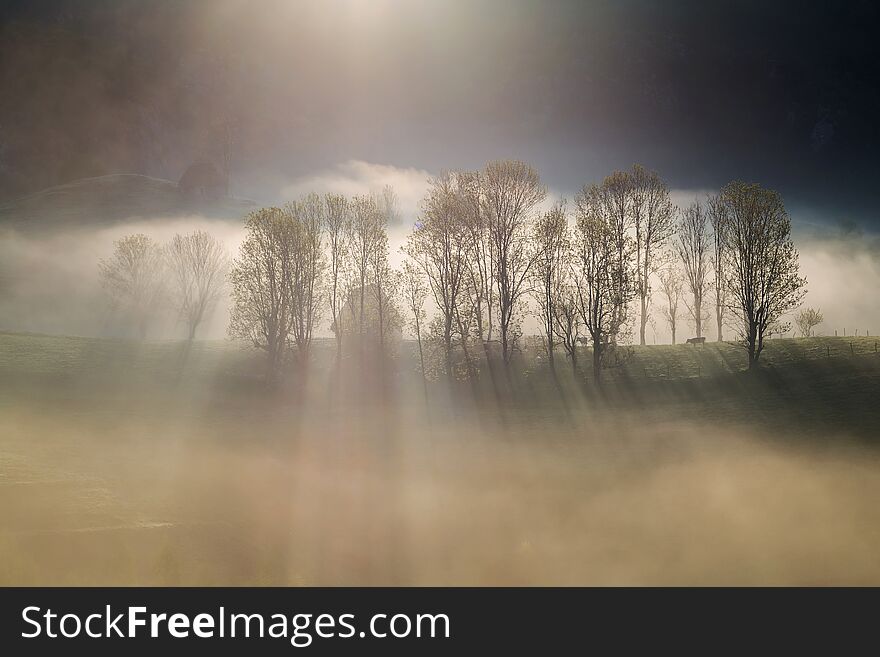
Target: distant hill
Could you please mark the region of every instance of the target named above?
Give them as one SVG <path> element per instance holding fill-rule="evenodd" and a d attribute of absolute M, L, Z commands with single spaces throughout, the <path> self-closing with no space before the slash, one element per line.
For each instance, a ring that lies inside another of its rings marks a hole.
<path fill-rule="evenodd" d="M 196 214 L 212 218 L 229 219 L 242 217 L 256 206 L 253 201 L 231 197 L 212 200 L 193 198 L 181 192 L 176 182 L 135 174 L 115 174 L 83 179 L 55 187 L 0 205 L 0 226 L 12 227 L 23 230 L 40 230 L 51 228 L 109 225 L 135 217 L 145 218 L 177 216 L 187 214 Z"/>

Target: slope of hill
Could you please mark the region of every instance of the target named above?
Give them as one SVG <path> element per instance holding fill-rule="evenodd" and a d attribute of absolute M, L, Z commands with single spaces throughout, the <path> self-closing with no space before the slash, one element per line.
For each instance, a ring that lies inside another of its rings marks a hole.
<path fill-rule="evenodd" d="M 55 229 L 67 226 L 83 226 L 108 225 L 134 217 L 164 217 L 195 214 L 213 218 L 239 218 L 255 206 L 252 201 L 230 197 L 214 200 L 187 198 L 174 182 L 136 174 L 115 174 L 80 180 L 50 188 L 5 204 L 0 204 L 0 226 L 12 227 L 21 230 Z"/>
<path fill-rule="evenodd" d="M 605 383 L 597 389 L 588 370 L 573 378 L 568 364 L 561 360 L 554 373 L 538 353 L 527 348 L 515 362 L 515 397 L 506 406 L 520 418 L 558 418 L 579 409 L 589 416 L 600 411 L 615 417 L 640 417 L 650 424 L 686 418 L 708 422 L 756 423 L 789 433 L 847 433 L 877 443 L 880 423 L 880 337 L 770 339 L 762 357 L 762 368 L 754 377 L 746 373 L 745 351 L 731 343 L 708 343 L 702 346 L 678 345 L 636 346 L 622 365 L 605 371 Z M 15 390 L 42 398 L 69 399 L 136 399 L 138 404 L 165 396 L 207 399 L 226 408 L 263 395 L 263 355 L 248 346 L 225 341 L 200 341 L 190 345 L 181 341 L 146 341 L 7 333 L 0 332 L 0 399 Z M 419 403 L 422 387 L 415 342 L 404 341 L 392 372 L 394 395 Z M 491 368 L 486 367 L 476 382 L 460 383 L 453 404 L 459 413 L 472 406 L 494 408 L 495 392 Z M 331 376 L 336 343 L 320 339 L 315 342 L 310 375 L 316 380 Z M 450 385 L 441 379 L 427 383 L 432 403 L 449 403 Z M 296 386 L 299 376 L 293 367 L 285 376 L 288 386 Z M 582 353 L 580 362 L 588 364 L 588 353 Z M 326 391 L 329 381 L 315 387 Z M 279 396 L 289 396 L 285 387 Z"/>

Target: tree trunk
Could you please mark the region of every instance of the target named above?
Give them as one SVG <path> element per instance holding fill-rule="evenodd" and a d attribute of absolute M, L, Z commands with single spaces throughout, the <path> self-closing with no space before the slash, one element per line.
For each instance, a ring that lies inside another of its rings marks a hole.
<path fill-rule="evenodd" d="M 594 338 L 593 341 L 593 370 L 594 380 L 597 384 L 601 384 L 601 374 L 602 364 L 601 360 L 602 356 L 602 345 L 600 341 Z"/>
<path fill-rule="evenodd" d="M 426 407 L 428 403 L 428 394 L 427 381 L 424 362 L 423 349 L 420 330 L 420 325 L 417 318 L 415 324 L 420 361 L 421 373 L 425 397 Z"/>
<path fill-rule="evenodd" d="M 381 289 L 380 289 L 378 306 L 379 332 L 379 339 L 380 357 L 384 355 L 385 343 L 384 336 L 385 338 L 384 315 L 383 305 L 381 299 Z"/>
<path fill-rule="evenodd" d="M 716 304 L 716 311 L 717 333 L 717 342 L 723 342 L 722 327 L 722 308 L 720 304 Z"/>
<path fill-rule="evenodd" d="M 268 341 L 266 346 L 267 354 L 267 360 L 266 383 L 271 384 L 275 382 L 277 377 L 279 367 L 278 364 L 280 359 L 279 346 L 273 341 Z"/>
<path fill-rule="evenodd" d="M 474 378 L 474 368 L 467 345 L 467 337 L 458 312 L 457 315 L 457 321 L 459 334 L 463 353 L 467 367 L 468 376 L 469 380 Z"/>
<path fill-rule="evenodd" d="M 757 328 L 750 325 L 747 337 L 748 367 L 750 371 L 757 368 L 758 353 L 756 348 L 757 334 Z"/>
<path fill-rule="evenodd" d="M 359 297 L 359 334 L 361 341 L 359 347 L 362 351 L 363 347 L 364 327 L 364 301 L 365 289 L 364 291 L 365 281 L 363 277 L 361 279 L 361 285 Z"/>
<path fill-rule="evenodd" d="M 647 295 L 641 295 L 641 305 L 640 328 L 640 346 L 646 346 L 646 335 L 647 313 Z"/>
<path fill-rule="evenodd" d="M 676 343 L 676 330 L 674 322 L 673 322 L 671 326 L 671 330 L 672 344 L 675 345 Z"/>
<path fill-rule="evenodd" d="M 696 337 L 702 337 L 702 298 L 695 296 L 694 303 L 694 314 Z"/>

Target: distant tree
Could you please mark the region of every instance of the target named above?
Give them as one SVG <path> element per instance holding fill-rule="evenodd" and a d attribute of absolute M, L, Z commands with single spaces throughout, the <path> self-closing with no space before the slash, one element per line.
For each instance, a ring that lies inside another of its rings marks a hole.
<path fill-rule="evenodd" d="M 528 278 L 536 256 L 530 243 L 531 237 L 529 227 L 533 212 L 546 196 L 546 190 L 534 168 L 522 162 L 509 160 L 492 162 L 487 165 L 483 176 L 485 208 L 487 212 L 489 237 L 494 255 L 494 282 L 497 293 L 498 317 L 502 354 L 505 365 L 509 364 L 518 335 L 517 325 L 519 302 L 528 289 Z"/>
<path fill-rule="evenodd" d="M 324 209 L 326 237 L 329 252 L 327 289 L 331 314 L 331 328 L 335 336 L 337 348 L 337 361 L 342 358 L 342 347 L 341 314 L 345 298 L 344 285 L 346 278 L 345 268 L 348 262 L 349 237 L 351 229 L 350 209 L 347 200 L 341 195 L 328 193 L 324 198 Z"/>
<path fill-rule="evenodd" d="M 186 322 L 189 340 L 194 340 L 197 328 L 204 318 L 213 308 L 222 294 L 225 286 L 229 262 L 226 250 L 222 243 L 206 232 L 197 231 L 186 235 L 176 234 L 165 248 L 165 260 L 170 276 L 173 297 L 180 317 Z"/>
<path fill-rule="evenodd" d="M 723 341 L 723 331 L 724 317 L 727 304 L 727 286 L 725 282 L 724 260 L 723 247 L 724 249 L 723 235 L 725 216 L 725 206 L 719 196 L 710 196 L 707 202 L 707 211 L 713 230 L 713 254 L 711 258 L 714 275 L 713 287 L 715 298 L 717 337 L 718 342 Z"/>
<path fill-rule="evenodd" d="M 764 346 L 765 333 L 773 326 L 784 332 L 787 328 L 780 318 L 799 306 L 805 293 L 806 279 L 800 276 L 798 253 L 791 239 L 791 222 L 779 194 L 755 184 L 732 181 L 721 190 L 721 199 L 725 206 L 725 217 L 723 233 L 726 278 L 730 302 L 730 307 L 740 321 L 740 340 L 747 350 L 750 370 L 757 365 Z"/>
<path fill-rule="evenodd" d="M 649 312 L 651 292 L 650 280 L 662 263 L 663 248 L 675 231 L 675 218 L 674 207 L 670 199 L 669 189 L 657 173 L 645 169 L 639 165 L 634 165 L 629 175 L 631 187 L 630 191 L 632 220 L 635 236 L 636 272 L 635 280 L 636 288 L 640 301 L 640 324 L 639 337 L 641 346 L 646 344 L 646 327 L 649 320 Z"/>
<path fill-rule="evenodd" d="M 396 311 L 393 307 L 396 294 L 395 286 L 397 282 L 388 263 L 388 254 L 387 221 L 389 216 L 393 216 L 397 213 L 394 204 L 394 196 L 388 196 L 391 187 L 386 187 L 386 193 L 383 204 L 384 208 L 380 211 L 374 233 L 372 237 L 373 243 L 370 254 L 369 271 L 370 288 L 377 313 L 378 327 L 378 345 L 380 353 L 385 353 L 386 343 L 386 332 L 389 327 L 389 322 Z"/>
<path fill-rule="evenodd" d="M 403 298 L 403 304 L 409 314 L 409 325 L 417 340 L 421 371 L 424 378 L 426 375 L 422 335 L 426 320 L 426 314 L 424 307 L 429 291 L 423 272 L 418 267 L 408 260 L 403 263 L 398 288 Z"/>
<path fill-rule="evenodd" d="M 672 266 L 670 266 L 660 272 L 659 276 L 661 284 L 661 289 L 664 295 L 665 303 L 662 309 L 662 313 L 671 332 L 671 341 L 673 345 L 676 344 L 676 329 L 680 303 L 684 286 L 684 282 L 678 269 Z"/>
<path fill-rule="evenodd" d="M 572 282 L 571 264 L 566 267 L 565 275 L 557 293 L 558 295 L 553 305 L 553 330 L 563 346 L 572 366 L 573 371 L 577 372 L 577 349 L 580 327 L 580 315 L 578 311 L 578 287 Z"/>
<path fill-rule="evenodd" d="M 363 341 L 366 317 L 365 308 L 365 296 L 368 292 L 368 285 L 371 269 L 374 265 L 375 252 L 379 248 L 383 230 L 383 218 L 374 196 L 357 196 L 352 201 L 352 218 L 349 245 L 351 287 L 357 295 L 358 336 Z"/>
<path fill-rule="evenodd" d="M 803 337 L 810 337 L 814 334 L 813 329 L 824 322 L 824 317 L 820 309 L 806 308 L 798 312 L 795 317 L 795 321 L 802 336 Z"/>
<path fill-rule="evenodd" d="M 287 251 L 286 276 L 285 280 L 288 290 L 291 318 L 291 333 L 301 364 L 308 361 L 314 327 L 319 320 L 323 306 L 320 302 L 322 297 L 323 276 L 325 268 L 323 244 L 324 223 L 324 205 L 321 198 L 314 193 L 287 204 L 284 209 L 285 217 L 289 223 L 289 245 Z"/>
<path fill-rule="evenodd" d="M 102 284 L 110 297 L 112 307 L 128 314 L 137 327 L 139 336 L 143 339 L 146 335 L 148 326 L 162 298 L 164 290 L 164 264 L 162 250 L 156 242 L 144 234 L 132 234 L 124 237 L 114 242 L 114 251 L 110 258 L 99 262 L 99 272 Z"/>
<path fill-rule="evenodd" d="M 478 295 L 468 274 L 467 255 L 465 255 L 465 261 L 462 291 L 459 297 L 459 302 L 455 309 L 455 319 L 456 333 L 463 357 L 462 370 L 458 378 L 472 379 L 476 377 L 478 371 L 477 362 L 471 346 L 473 335 L 475 331 L 478 309 L 476 302 Z"/>
<path fill-rule="evenodd" d="M 564 205 L 559 204 L 541 216 L 534 227 L 534 246 L 537 255 L 532 273 L 534 280 L 532 288 L 538 307 L 538 314 L 541 322 L 549 363 L 553 366 L 554 346 L 557 330 L 556 321 L 557 317 L 556 306 L 560 301 L 569 263 L 568 258 L 570 246 L 568 236 L 568 224 Z"/>
<path fill-rule="evenodd" d="M 294 320 L 292 308 L 289 264 L 292 238 L 292 222 L 281 208 L 264 208 L 250 213 L 245 220 L 246 236 L 240 247 L 238 258 L 234 261 L 230 275 L 233 302 L 230 319 L 229 331 L 230 337 L 248 340 L 267 353 L 267 380 L 274 380 L 279 373 Z"/>
<path fill-rule="evenodd" d="M 385 226 L 393 226 L 398 224 L 400 220 L 399 200 L 395 191 L 391 185 L 385 185 L 381 191 L 375 197 L 378 210 L 380 213 Z"/>
<path fill-rule="evenodd" d="M 355 286 L 346 288 L 346 296 L 341 313 L 341 323 L 339 329 L 343 335 L 343 340 L 346 344 L 357 345 L 361 335 L 364 349 L 360 350 L 359 357 L 361 364 L 382 366 L 385 357 L 391 354 L 401 336 L 404 322 L 397 304 L 397 300 L 389 295 L 399 293 L 395 280 L 392 285 L 383 287 L 381 304 L 383 308 L 384 351 L 380 352 L 377 348 L 380 342 L 379 300 L 379 292 L 370 281 L 363 295 L 363 317 L 360 313 L 360 305 L 361 291 Z"/>
<path fill-rule="evenodd" d="M 702 337 L 703 322 L 708 319 L 704 303 L 710 285 L 709 276 L 710 246 L 706 213 L 699 201 L 694 201 L 683 211 L 677 234 L 677 252 L 683 267 L 684 280 L 692 302 L 685 301 L 694 325 L 696 337 Z"/>
<path fill-rule="evenodd" d="M 634 292 L 628 264 L 631 246 L 628 242 L 621 245 L 619 233 L 619 198 L 615 180 L 606 179 L 603 184 L 585 187 L 576 198 L 577 215 L 575 248 L 577 299 L 578 313 L 591 341 L 594 380 L 600 383 L 602 369 L 626 321 L 626 310 Z"/>

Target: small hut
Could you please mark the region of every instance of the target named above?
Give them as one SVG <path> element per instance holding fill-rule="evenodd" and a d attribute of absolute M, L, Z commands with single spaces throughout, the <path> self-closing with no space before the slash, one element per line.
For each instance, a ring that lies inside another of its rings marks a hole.
<path fill-rule="evenodd" d="M 228 193 L 228 179 L 215 166 L 208 162 L 197 162 L 188 167 L 180 179 L 178 186 L 182 193 L 191 198 L 212 200 L 225 197 Z"/>

